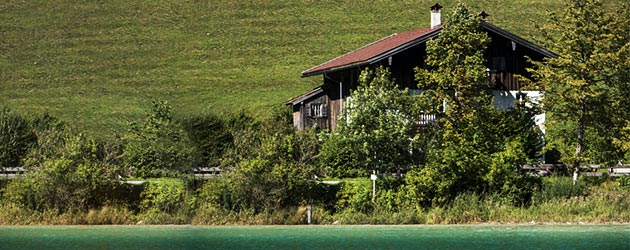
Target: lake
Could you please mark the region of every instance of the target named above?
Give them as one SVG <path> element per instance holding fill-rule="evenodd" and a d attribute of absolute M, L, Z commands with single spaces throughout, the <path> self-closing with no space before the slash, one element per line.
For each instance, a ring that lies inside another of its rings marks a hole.
<path fill-rule="evenodd" d="M 621 249 L 630 250 L 630 225 L 484 225 L 440 226 L 414 225 L 412 226 L 32 226 L 0 227 L 0 249 L 26 249 L 30 250 L 43 249 Z"/>

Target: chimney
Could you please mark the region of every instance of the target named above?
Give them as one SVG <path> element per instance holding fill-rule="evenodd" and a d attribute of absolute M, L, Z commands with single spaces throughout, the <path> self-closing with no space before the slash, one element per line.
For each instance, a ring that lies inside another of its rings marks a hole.
<path fill-rule="evenodd" d="M 432 29 L 441 24 L 441 12 L 442 6 L 438 3 L 434 4 L 436 5 L 431 6 L 431 29 Z"/>
<path fill-rule="evenodd" d="M 491 16 L 484 11 L 482 11 L 477 15 L 480 17 L 481 21 L 486 21 L 488 16 Z"/>

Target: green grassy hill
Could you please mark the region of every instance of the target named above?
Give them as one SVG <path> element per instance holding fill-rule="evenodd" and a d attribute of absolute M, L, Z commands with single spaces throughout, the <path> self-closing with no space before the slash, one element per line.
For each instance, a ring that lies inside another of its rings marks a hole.
<path fill-rule="evenodd" d="M 280 105 L 286 100 L 316 86 L 321 79 L 317 77 L 300 79 L 301 71 L 390 34 L 429 25 L 429 7 L 436 1 L 319 1 L 265 0 L 243 1 L 225 0 L 203 1 L 133 1 L 121 0 L 101 1 L 51 0 L 41 1 L 0 0 L 0 104 L 22 112 L 48 112 L 97 136 L 108 137 L 125 130 L 125 121 L 140 119 L 154 97 L 169 100 L 179 116 L 209 112 L 230 112 L 242 109 L 254 111 L 262 116 L 268 115 L 271 106 Z M 491 14 L 489 21 L 528 39 L 537 35 L 533 25 L 545 23 L 545 10 L 559 11 L 562 7 L 562 0 L 495 1 L 483 0 L 467 0 L 469 8 L 475 12 L 483 10 Z M 440 1 L 445 15 L 456 5 L 456 1 Z"/>

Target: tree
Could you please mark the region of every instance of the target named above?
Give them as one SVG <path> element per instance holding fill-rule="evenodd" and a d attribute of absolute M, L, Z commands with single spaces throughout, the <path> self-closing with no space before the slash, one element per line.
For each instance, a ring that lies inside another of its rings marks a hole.
<path fill-rule="evenodd" d="M 134 123 L 131 124 L 129 133 L 125 136 L 124 162 L 126 167 L 132 170 L 132 175 L 135 177 L 145 178 L 164 177 L 175 177 L 192 172 L 192 167 L 196 165 L 196 161 L 197 157 L 193 146 L 188 137 L 180 125 L 172 121 L 172 107 L 165 101 L 153 101 L 151 111 L 147 115 L 144 125 L 141 127 Z"/>
<path fill-rule="evenodd" d="M 627 6 L 619 6 L 616 11 L 607 11 L 600 0 L 566 0 L 566 8 L 561 16 L 552 15 L 548 26 L 544 27 L 543 34 L 550 45 L 560 56 L 556 58 L 548 58 L 541 62 L 534 62 L 533 76 L 544 91 L 543 105 L 547 115 L 547 136 L 548 148 L 555 148 L 561 152 L 561 161 L 571 164 L 576 174 L 579 170 L 580 164 L 584 162 L 614 163 L 623 158 L 623 149 L 629 138 L 624 136 L 624 126 L 628 127 L 628 115 L 629 109 L 626 100 L 630 91 L 629 63 L 630 37 L 630 17 Z"/>
<path fill-rule="evenodd" d="M 27 154 L 30 147 L 35 143 L 36 137 L 29 125 L 29 121 L 17 113 L 5 107 L 0 110 L 0 168 L 13 167 L 17 167 L 21 164 L 23 157 Z"/>
<path fill-rule="evenodd" d="M 350 94 L 351 101 L 346 103 L 343 112 L 338 128 L 326 141 L 322 147 L 321 161 L 323 165 L 332 167 L 330 174 L 340 177 L 354 177 L 363 175 L 374 170 L 384 173 L 390 173 L 403 171 L 413 163 L 413 152 L 418 143 L 415 143 L 416 128 L 413 99 L 406 91 L 400 90 L 387 68 L 380 67 L 373 70 L 369 69 L 363 71 L 360 76 L 358 88 Z"/>
<path fill-rule="evenodd" d="M 486 33 L 481 30 L 480 21 L 473 15 L 469 13 L 465 5 L 459 4 L 447 20 L 439 37 L 427 43 L 427 69 L 416 69 L 416 78 L 424 92 L 420 97 L 422 109 L 432 112 L 443 112 L 438 127 L 434 127 L 440 134 L 439 143 L 434 143 L 427 150 L 426 164 L 418 170 L 410 172 L 405 179 L 407 197 L 418 205 L 445 204 L 460 194 L 466 192 L 491 193 L 509 197 L 510 202 L 526 203 L 531 195 L 533 184 L 526 188 L 521 185 L 530 181 L 524 177 L 519 165 L 536 156 L 536 146 L 540 146 L 540 135 L 534 125 L 535 108 L 529 108 L 519 102 L 515 108 L 505 111 L 498 110 L 492 103 L 493 98 L 486 84 L 484 53 L 490 40 Z"/>
<path fill-rule="evenodd" d="M 486 75 L 484 61 L 484 53 L 490 41 L 488 35 L 482 31 L 478 19 L 473 15 L 469 13 L 465 5 L 460 3 L 446 21 L 443 29 L 438 38 L 427 42 L 427 55 L 426 62 L 428 69 L 416 68 L 416 79 L 419 83 L 418 88 L 427 90 L 423 96 L 431 99 L 431 106 L 424 108 L 433 111 L 444 111 L 444 117 L 443 122 L 447 129 L 445 136 L 451 136 L 450 129 L 455 132 L 465 125 L 474 117 L 478 107 L 489 105 L 492 99 L 485 87 Z"/>
<path fill-rule="evenodd" d="M 10 182 L 6 190 L 5 196 L 7 201 L 27 209 L 42 211 L 50 210 L 58 213 L 82 211 L 116 201 L 116 195 L 122 185 L 117 179 L 122 170 L 110 153 L 116 145 L 109 145 L 89 138 L 81 134 L 74 135 L 61 131 L 54 125 L 43 131 L 39 131 L 38 141 L 37 145 L 28 155 L 29 160 L 24 163 L 28 171 L 25 175 Z"/>
<path fill-rule="evenodd" d="M 181 121 L 181 125 L 186 132 L 191 141 L 199 152 L 200 158 L 200 164 L 211 167 L 218 166 L 223 155 L 226 150 L 232 143 L 232 135 L 225 123 L 219 116 L 212 114 L 207 114 L 199 116 L 192 116 Z"/>

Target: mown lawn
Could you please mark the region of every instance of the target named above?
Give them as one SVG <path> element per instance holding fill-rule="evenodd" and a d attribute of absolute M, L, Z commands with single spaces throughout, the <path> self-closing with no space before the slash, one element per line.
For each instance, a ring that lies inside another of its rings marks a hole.
<path fill-rule="evenodd" d="M 265 0 L 243 1 L 224 0 L 204 1 L 140 1 L 4 0 L 0 2 L 0 104 L 22 112 L 37 113 L 48 112 L 77 127 L 100 137 L 112 137 L 126 129 L 126 121 L 140 119 L 154 98 L 167 99 L 173 104 L 177 116 L 185 116 L 207 112 L 225 113 L 241 110 L 254 111 L 262 117 L 269 116 L 271 106 L 278 106 L 291 97 L 317 86 L 320 77 L 299 78 L 302 71 L 390 34 L 429 25 L 429 7 L 436 1 L 311 1 Z M 465 0 L 473 12 L 484 10 L 491 14 L 490 21 L 515 33 L 530 39 L 537 35 L 534 25 L 545 23 L 545 10 L 559 11 L 563 0 L 492 1 Z M 439 1 L 445 8 L 442 13 L 449 13 L 457 1 Z M 624 0 L 609 1 L 611 6 Z"/>

